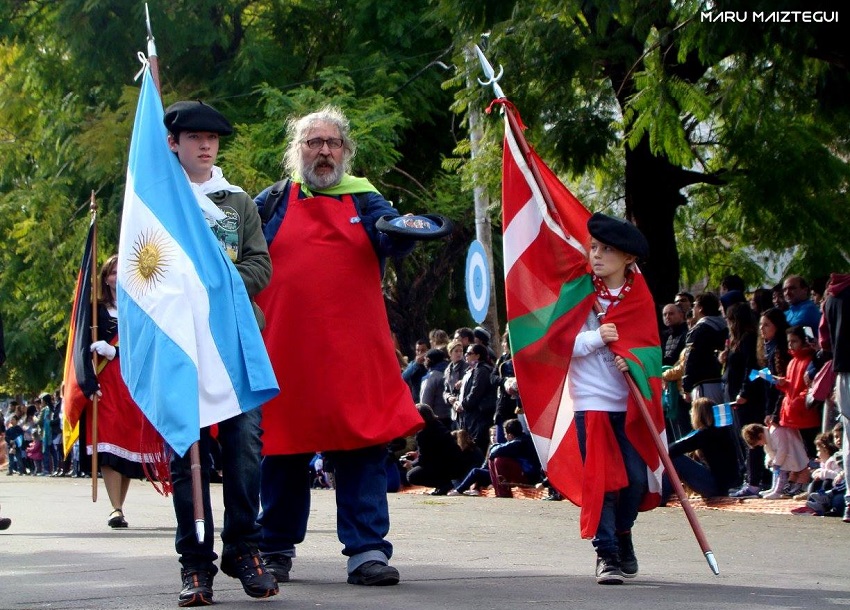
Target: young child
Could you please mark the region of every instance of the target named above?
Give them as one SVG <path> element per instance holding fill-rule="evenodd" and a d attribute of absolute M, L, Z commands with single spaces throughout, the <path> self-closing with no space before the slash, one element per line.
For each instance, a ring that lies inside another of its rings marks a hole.
<path fill-rule="evenodd" d="M 842 468 L 839 462 L 839 450 L 833 440 L 833 432 L 829 431 L 818 435 L 815 440 L 818 466 L 811 473 L 812 480 L 807 489 L 793 498 L 797 500 L 807 500 L 807 506 L 818 514 L 823 515 L 831 512 L 835 493 L 832 488 L 842 482 L 844 477 Z"/>
<path fill-rule="evenodd" d="M 742 430 L 742 436 L 748 447 L 763 446 L 766 454 L 765 461 L 767 468 L 773 471 L 773 483 L 771 489 L 759 495 L 765 499 L 779 499 L 783 497 L 782 491 L 792 474 L 797 475 L 802 472 L 807 472 L 808 460 L 799 432 L 795 429 L 772 425 L 769 429 L 760 424 L 753 423 L 745 426 Z"/>
<path fill-rule="evenodd" d="M 35 429 L 32 433 L 33 440 L 27 448 L 26 453 L 27 457 L 32 460 L 34 469 L 33 474 L 37 476 L 41 476 L 44 474 L 43 469 L 43 462 L 44 458 L 42 438 L 41 433 Z"/>
<path fill-rule="evenodd" d="M 811 456 L 815 455 L 814 440 L 821 428 L 821 418 L 820 409 L 806 407 L 806 397 L 809 387 L 806 372 L 814 357 L 814 350 L 809 346 L 803 326 L 792 326 L 786 330 L 789 351 L 792 357 L 788 365 L 785 377 L 777 377 L 777 387 L 784 395 L 781 406 L 779 420 L 780 426 L 799 430 L 807 453 Z M 800 489 L 795 489 L 792 493 L 799 493 Z"/>
<path fill-rule="evenodd" d="M 631 530 L 640 508 L 651 508 L 645 502 L 649 489 L 647 463 L 659 459 L 648 435 L 658 431 L 649 431 L 637 413 L 637 405 L 630 407 L 629 389 L 623 374 L 630 366 L 619 354 L 632 347 L 635 338 L 647 328 L 647 321 L 655 318 L 654 304 L 643 279 L 631 265 L 639 258 L 648 255 L 648 243 L 638 229 L 628 222 L 597 213 L 586 224 L 591 237 L 589 259 L 597 301 L 604 313 L 602 318 L 591 312 L 575 339 L 568 374 L 568 389 L 573 402 L 575 431 L 582 462 L 581 476 L 582 536 L 590 538 L 596 551 L 596 581 L 600 584 L 618 584 L 637 575 L 638 566 L 634 551 Z M 658 412 L 656 422 L 663 422 L 660 400 L 660 346 L 656 328 L 652 323 L 652 337 L 639 337 L 657 349 L 657 370 L 648 377 L 658 377 L 658 398 L 649 406 Z M 575 496 L 566 488 L 564 492 L 571 500 Z M 660 483 L 654 481 L 656 491 L 660 491 Z M 651 507 L 658 506 L 659 495 Z"/>

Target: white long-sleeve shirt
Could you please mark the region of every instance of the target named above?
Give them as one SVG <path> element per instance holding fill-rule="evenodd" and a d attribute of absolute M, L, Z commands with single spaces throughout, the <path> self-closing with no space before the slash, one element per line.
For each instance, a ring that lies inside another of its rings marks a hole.
<path fill-rule="evenodd" d="M 593 411 L 622 412 L 626 411 L 629 390 L 623 374 L 614 363 L 615 356 L 603 341 L 599 331 L 600 324 L 595 314 L 591 312 L 576 338 L 568 375 L 568 387 L 575 411 Z M 599 304 L 606 311 L 611 302 L 598 297 Z M 610 290 L 612 297 L 616 298 L 621 289 Z"/>

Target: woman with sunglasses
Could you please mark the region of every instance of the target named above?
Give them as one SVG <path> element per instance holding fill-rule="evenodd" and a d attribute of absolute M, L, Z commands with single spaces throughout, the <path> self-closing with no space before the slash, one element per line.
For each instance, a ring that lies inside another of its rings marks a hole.
<path fill-rule="evenodd" d="M 496 406 L 496 387 L 492 382 L 491 378 L 493 367 L 490 360 L 489 351 L 485 346 L 478 344 L 472 344 L 467 347 L 465 358 L 468 368 L 462 381 L 460 397 L 460 407 L 463 413 L 463 427 L 470 433 L 478 447 L 485 451 L 489 444 L 489 430 L 493 423 Z"/>

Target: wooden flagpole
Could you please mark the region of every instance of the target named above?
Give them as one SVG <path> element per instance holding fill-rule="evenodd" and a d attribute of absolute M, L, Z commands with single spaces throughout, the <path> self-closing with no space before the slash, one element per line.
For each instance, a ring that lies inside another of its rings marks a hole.
<path fill-rule="evenodd" d="M 91 343 L 98 341 L 98 291 L 97 248 L 97 206 L 94 189 L 90 197 L 90 210 L 93 226 L 93 230 L 90 258 L 91 263 L 90 286 L 90 305 L 92 309 Z M 92 478 L 92 501 L 96 503 L 98 492 L 98 406 L 99 389 L 92 397 L 92 408 L 91 412 L 92 434 L 91 442 L 92 446 L 91 474 Z M 99 362 L 99 354 L 93 350 L 92 355 L 93 370 L 97 373 Z"/>

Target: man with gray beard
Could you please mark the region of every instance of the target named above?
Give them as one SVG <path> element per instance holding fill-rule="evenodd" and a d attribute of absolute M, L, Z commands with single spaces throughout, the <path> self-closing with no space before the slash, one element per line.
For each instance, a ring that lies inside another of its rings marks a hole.
<path fill-rule="evenodd" d="M 388 564 L 393 548 L 386 539 L 389 529 L 386 464 L 388 441 L 413 434 L 423 423 L 399 370 L 384 303 L 381 280 L 385 257 L 408 255 L 415 242 L 376 230 L 379 217 L 400 215 L 368 180 L 347 174 L 355 149 L 346 118 L 339 109 L 329 106 L 288 123 L 284 164 L 290 179 L 268 188 L 256 197 L 273 266 L 272 281 L 257 301 L 267 317 L 264 340 L 282 392 L 263 407 L 263 457 L 261 472 L 262 538 L 260 548 L 267 569 L 282 583 L 288 581 L 296 544 L 305 540 L 310 504 L 310 461 L 317 450 L 323 453 L 327 470 L 333 467 L 337 501 L 337 530 L 347 561 L 348 583 L 359 585 L 395 585 L 400 573 Z"/>

